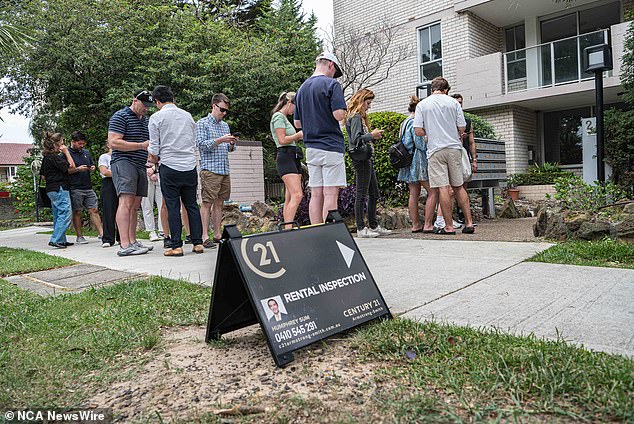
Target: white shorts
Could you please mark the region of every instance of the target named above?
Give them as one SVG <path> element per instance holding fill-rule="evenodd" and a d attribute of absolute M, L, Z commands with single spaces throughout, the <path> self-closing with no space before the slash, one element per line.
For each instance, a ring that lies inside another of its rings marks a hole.
<path fill-rule="evenodd" d="M 333 152 L 312 148 L 306 148 L 306 156 L 309 178 L 309 187 L 344 187 L 347 185 L 346 178 L 346 174 L 344 157 L 344 153 Z"/>

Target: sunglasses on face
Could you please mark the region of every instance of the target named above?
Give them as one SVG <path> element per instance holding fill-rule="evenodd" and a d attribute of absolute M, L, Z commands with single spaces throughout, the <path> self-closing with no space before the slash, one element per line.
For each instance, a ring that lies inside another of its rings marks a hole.
<path fill-rule="evenodd" d="M 219 105 L 216 104 L 215 106 L 221 111 L 219 112 L 225 113 L 229 113 L 230 111 L 230 110 L 219 106 Z"/>

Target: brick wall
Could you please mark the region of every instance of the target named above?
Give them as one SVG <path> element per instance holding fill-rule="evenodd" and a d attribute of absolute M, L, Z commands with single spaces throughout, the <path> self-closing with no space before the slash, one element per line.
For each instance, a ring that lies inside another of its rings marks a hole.
<path fill-rule="evenodd" d="M 532 146 L 535 151 L 537 147 L 537 113 L 528 109 L 515 106 L 500 107 L 478 110 L 474 111 L 474 113 L 486 120 L 493 126 L 497 136 L 501 140 L 506 141 L 505 151 L 506 149 L 507 174 L 511 174 L 525 172 L 528 166 L 528 146 Z"/>

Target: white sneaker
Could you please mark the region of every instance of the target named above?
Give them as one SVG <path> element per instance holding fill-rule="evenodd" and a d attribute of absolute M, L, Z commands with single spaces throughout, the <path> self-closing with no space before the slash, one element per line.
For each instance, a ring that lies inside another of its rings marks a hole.
<path fill-rule="evenodd" d="M 109 242 L 105 242 L 102 244 L 102 248 L 109 248 L 113 246 L 109 243 Z"/>
<path fill-rule="evenodd" d="M 380 235 L 387 235 L 392 233 L 392 231 L 385 228 L 379 225 L 375 228 L 371 229 L 371 231 L 376 232 Z"/>
<path fill-rule="evenodd" d="M 454 229 L 459 229 L 461 228 L 463 224 L 460 223 L 454 220 L 453 221 L 453 225 Z"/>
<path fill-rule="evenodd" d="M 82 236 L 78 236 L 76 239 L 76 243 L 79 244 L 86 244 L 89 242 Z"/>
<path fill-rule="evenodd" d="M 362 230 L 358 230 L 357 233 L 357 237 L 360 238 L 374 238 L 379 236 L 379 233 L 372 230 L 365 226 Z"/>
<path fill-rule="evenodd" d="M 163 240 L 165 237 L 164 233 L 162 232 L 158 232 L 158 234 L 159 240 Z"/>
<path fill-rule="evenodd" d="M 438 216 L 433 226 L 440 229 L 445 228 L 446 224 L 444 220 L 444 217 L 440 216 Z"/>
<path fill-rule="evenodd" d="M 153 250 L 154 246 L 150 245 L 143 245 L 140 241 L 136 241 L 136 242 L 130 245 L 131 246 L 137 249 L 143 250 L 144 249 L 147 251 L 143 253 L 145 253 Z"/>
<path fill-rule="evenodd" d="M 153 242 L 161 240 L 155 231 L 151 231 L 149 234 L 149 240 Z"/>

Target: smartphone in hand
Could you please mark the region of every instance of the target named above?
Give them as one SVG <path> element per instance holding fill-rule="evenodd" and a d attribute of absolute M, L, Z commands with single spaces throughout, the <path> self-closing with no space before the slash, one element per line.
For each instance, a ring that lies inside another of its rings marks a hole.
<path fill-rule="evenodd" d="M 237 138 L 241 137 L 241 132 L 235 132 L 231 134 L 233 136 Z"/>

